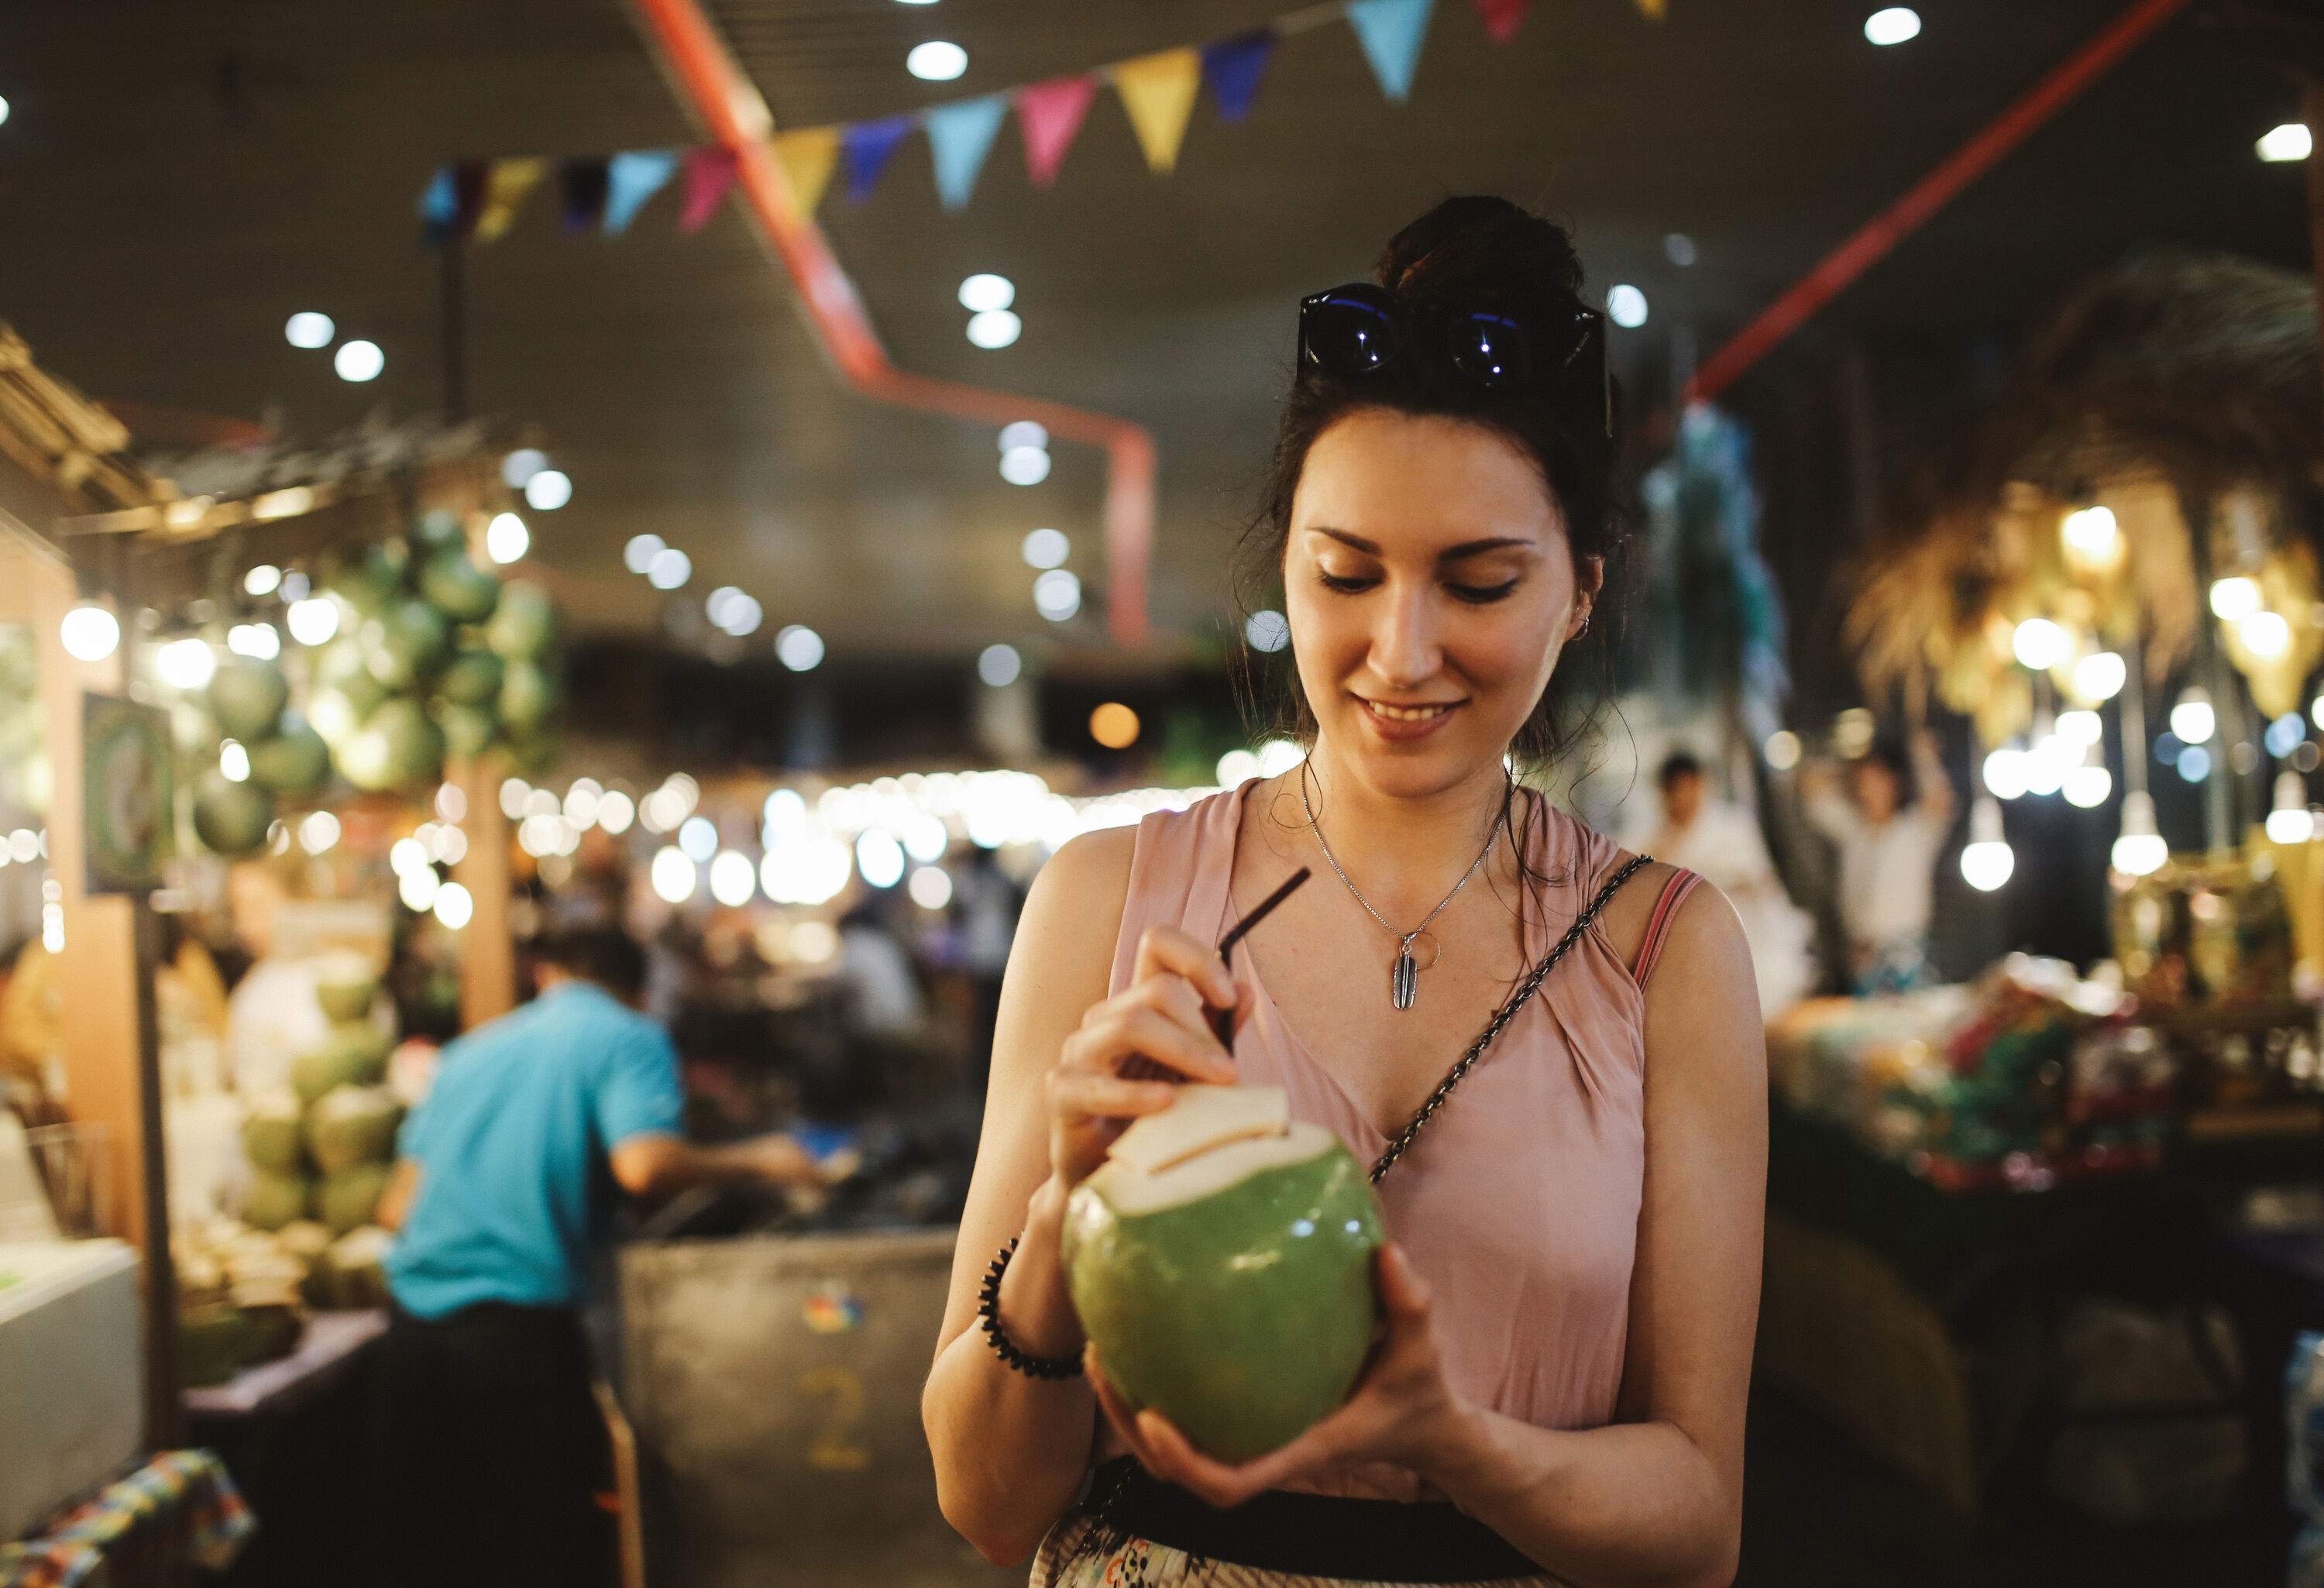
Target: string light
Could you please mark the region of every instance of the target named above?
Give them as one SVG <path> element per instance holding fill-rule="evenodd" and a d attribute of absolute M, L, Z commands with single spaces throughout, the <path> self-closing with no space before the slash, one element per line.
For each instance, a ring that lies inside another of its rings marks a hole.
<path fill-rule="evenodd" d="M 93 603 L 83 603 L 67 611 L 60 623 L 60 640 L 69 655 L 80 661 L 94 662 L 110 657 L 117 647 L 120 636 L 119 622 L 109 609 Z"/>
<path fill-rule="evenodd" d="M 1989 795 L 1978 797 L 1970 812 L 1970 841 L 1965 847 L 1959 861 L 1962 876 L 1970 886 L 1981 891 L 1993 892 L 2006 884 L 2014 872 L 2015 854 L 2005 838 L 2000 807 Z"/>
<path fill-rule="evenodd" d="M 2158 831 L 2152 797 L 2143 789 L 2133 789 L 2124 796 L 2120 833 L 2112 846 L 2111 860 L 2115 871 L 2129 876 L 2146 876 L 2159 869 L 2168 858 L 2168 848 Z"/>

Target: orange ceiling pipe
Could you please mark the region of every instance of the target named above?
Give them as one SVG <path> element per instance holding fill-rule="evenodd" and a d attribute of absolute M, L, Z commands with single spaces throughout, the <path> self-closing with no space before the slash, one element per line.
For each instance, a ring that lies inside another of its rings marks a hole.
<path fill-rule="evenodd" d="M 1715 353 L 1688 383 L 1688 401 L 1713 401 L 1759 360 L 2089 86 L 2187 4 L 2187 0 L 2136 0 L 1887 208 L 1849 237 Z"/>
<path fill-rule="evenodd" d="M 801 210 L 770 144 L 774 124 L 763 98 L 739 67 L 697 0 L 631 0 L 667 69 L 712 137 L 733 152 L 737 165 L 737 187 L 755 223 L 801 291 L 810 321 L 841 374 L 867 395 L 893 404 L 998 424 L 1028 418 L 1044 425 L 1054 438 L 1105 448 L 1109 465 L 1105 511 L 1108 625 L 1115 642 L 1128 649 L 1144 645 L 1148 634 L 1147 596 L 1156 503 L 1156 451 L 1145 428 L 1115 416 L 899 370 L 890 362 L 854 287 L 812 216 Z"/>

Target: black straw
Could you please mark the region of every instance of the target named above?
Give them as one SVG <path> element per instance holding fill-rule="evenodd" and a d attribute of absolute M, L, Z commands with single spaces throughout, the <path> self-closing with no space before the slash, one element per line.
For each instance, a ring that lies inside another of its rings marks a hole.
<path fill-rule="evenodd" d="M 1310 868 L 1302 866 L 1231 928 L 1219 942 L 1217 951 L 1222 961 L 1231 971 L 1231 952 L 1240 940 L 1310 878 Z M 1232 1008 L 1214 1009 L 1210 1012 L 1213 1032 L 1222 1047 L 1232 1052 Z"/>

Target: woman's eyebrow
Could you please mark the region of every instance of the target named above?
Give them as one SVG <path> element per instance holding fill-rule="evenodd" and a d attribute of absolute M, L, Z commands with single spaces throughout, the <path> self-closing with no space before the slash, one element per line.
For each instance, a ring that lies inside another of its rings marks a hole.
<path fill-rule="evenodd" d="M 1440 563 L 1458 560 L 1494 550 L 1510 549 L 1535 549 L 1537 542 L 1527 537 L 1506 536 L 1486 538 L 1462 542 L 1441 550 L 1435 559 Z M 1376 542 L 1341 530 L 1322 526 L 1308 526 L 1309 531 L 1324 536 L 1364 555 L 1380 556 L 1380 548 Z"/>

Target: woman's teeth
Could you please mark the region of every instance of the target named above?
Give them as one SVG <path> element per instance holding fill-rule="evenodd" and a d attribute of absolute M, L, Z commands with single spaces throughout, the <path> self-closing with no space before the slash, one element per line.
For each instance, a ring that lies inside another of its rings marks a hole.
<path fill-rule="evenodd" d="M 1370 709 L 1390 721 L 1425 721 L 1442 716 L 1452 709 L 1452 704 L 1432 705 L 1414 706 L 1399 706 L 1376 701 L 1366 701 Z"/>

